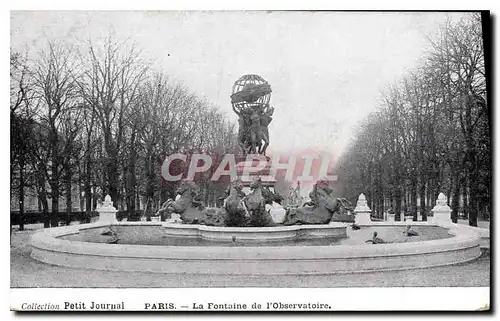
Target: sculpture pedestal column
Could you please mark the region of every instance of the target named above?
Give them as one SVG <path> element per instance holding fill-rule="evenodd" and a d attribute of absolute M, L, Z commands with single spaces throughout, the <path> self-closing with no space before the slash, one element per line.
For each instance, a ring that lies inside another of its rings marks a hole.
<path fill-rule="evenodd" d="M 440 193 L 437 200 L 436 201 L 436 206 L 432 209 L 433 215 L 433 223 L 437 225 L 450 225 L 453 223 L 451 219 L 451 212 L 452 212 L 451 208 L 447 205 L 447 201 L 446 196 L 442 193 Z"/>
<path fill-rule="evenodd" d="M 238 180 L 242 183 L 243 187 L 243 191 L 247 194 L 249 193 L 249 187 L 256 176 L 261 178 L 262 186 L 271 188 L 273 192 L 276 181 L 274 177 L 270 176 L 270 171 L 271 167 L 270 160 L 268 157 L 261 155 L 256 154 L 252 155 L 247 155 L 246 160 L 238 162 L 236 165 L 236 171 Z"/>
<path fill-rule="evenodd" d="M 355 224 L 358 225 L 370 225 L 372 222 L 370 217 L 371 211 L 371 209 L 367 206 L 367 202 L 366 198 L 364 194 L 360 194 L 360 195 L 357 202 L 356 208 L 354 209 L 355 217 Z"/>
<path fill-rule="evenodd" d="M 116 215 L 117 211 L 113 206 L 110 195 L 106 195 L 104 202 L 100 208 L 98 208 L 99 217 L 98 222 L 101 223 L 110 223 L 112 224 L 117 223 Z"/>
<path fill-rule="evenodd" d="M 250 192 L 250 185 L 256 177 L 260 178 L 263 187 L 267 187 L 274 193 L 276 193 L 275 187 L 276 179 L 270 175 L 271 168 L 270 159 L 263 155 L 254 154 L 256 155 L 247 155 L 246 160 L 237 163 L 236 166 L 237 176 L 243 187 L 242 191 L 248 195 Z M 271 205 L 266 205 L 266 211 L 268 212 L 275 223 L 280 224 L 285 220 L 286 212 L 282 205 L 275 202 Z"/>

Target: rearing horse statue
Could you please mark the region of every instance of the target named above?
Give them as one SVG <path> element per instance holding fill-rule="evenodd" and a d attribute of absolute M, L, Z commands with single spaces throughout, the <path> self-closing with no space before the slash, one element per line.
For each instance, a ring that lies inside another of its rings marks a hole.
<path fill-rule="evenodd" d="M 193 223 L 202 218 L 204 209 L 200 201 L 196 199 L 197 194 L 197 188 L 192 182 L 182 181 L 175 194 L 180 195 L 176 200 L 170 199 L 166 201 L 155 215 L 156 216 L 160 215 L 163 222 L 166 219 L 170 219 L 172 213 L 179 214 L 182 222 Z"/>
<path fill-rule="evenodd" d="M 239 182 L 232 182 L 228 188 L 229 196 L 225 199 L 224 208 L 226 212 L 226 217 L 225 222 L 226 226 L 238 226 L 243 227 L 247 225 L 246 218 L 246 213 L 245 207 L 242 203 L 243 198 L 246 196 L 242 191 L 243 185 Z"/>
<path fill-rule="evenodd" d="M 265 205 L 265 200 L 262 193 L 262 182 L 260 177 L 255 177 L 250 185 L 251 193 L 242 199 L 242 206 L 245 211 L 250 226 L 272 226 L 273 222 L 272 218 L 266 210 Z"/>

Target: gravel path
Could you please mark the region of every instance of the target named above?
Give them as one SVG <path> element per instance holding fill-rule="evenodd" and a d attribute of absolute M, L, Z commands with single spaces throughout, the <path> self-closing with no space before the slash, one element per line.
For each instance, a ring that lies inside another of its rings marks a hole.
<path fill-rule="evenodd" d="M 463 287 L 474 286 L 489 286 L 490 280 L 490 255 L 487 251 L 479 258 L 472 262 L 451 266 L 400 271 L 330 275 L 322 276 L 266 276 L 250 277 L 244 276 L 161 274 L 130 272 L 115 272 L 67 268 L 45 264 L 30 258 L 29 240 L 34 230 L 20 232 L 15 230 L 11 236 L 11 287 L 110 287 L 114 288 L 129 287 L 399 287 L 403 286 L 416 287 L 436 286 L 440 287 L 457 286 Z"/>

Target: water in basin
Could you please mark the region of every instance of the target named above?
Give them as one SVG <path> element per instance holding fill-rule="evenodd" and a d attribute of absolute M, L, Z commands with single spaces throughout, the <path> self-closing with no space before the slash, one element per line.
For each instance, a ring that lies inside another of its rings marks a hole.
<path fill-rule="evenodd" d="M 406 227 L 402 226 L 379 226 L 363 227 L 359 230 L 352 230 L 349 226 L 347 229 L 347 237 L 343 238 L 318 238 L 310 239 L 298 238 L 289 240 L 285 240 L 262 242 L 256 242 L 242 241 L 235 238 L 234 241 L 215 241 L 198 238 L 180 237 L 167 236 L 163 232 L 161 226 L 138 226 L 125 226 L 115 227 L 118 240 L 114 240 L 118 244 L 150 245 L 165 246 L 225 246 L 229 247 L 248 246 L 315 246 L 338 245 L 353 245 L 366 244 L 366 241 L 371 239 L 374 231 L 378 232 L 378 237 L 389 243 L 399 243 L 431 240 L 447 238 L 453 236 L 448 233 L 448 229 L 435 226 L 413 226 L 412 229 L 418 232 L 419 236 L 407 237 L 404 232 Z M 100 243 L 107 243 L 114 237 L 107 235 L 101 235 L 102 231 L 110 229 L 106 227 L 101 228 L 91 229 L 82 231 L 78 234 L 67 235 L 60 237 L 61 239 L 77 241 Z M 369 246 L 377 246 L 368 243 Z"/>

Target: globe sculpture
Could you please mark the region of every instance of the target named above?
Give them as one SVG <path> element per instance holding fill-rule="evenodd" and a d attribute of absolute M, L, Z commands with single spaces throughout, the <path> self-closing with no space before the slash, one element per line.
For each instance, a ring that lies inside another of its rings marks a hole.
<path fill-rule="evenodd" d="M 270 85 L 261 77 L 257 75 L 244 75 L 235 82 L 232 89 L 231 101 L 233 110 L 239 117 L 239 123 L 238 142 L 244 155 L 251 154 L 258 154 L 265 155 L 266 150 L 269 145 L 269 136 L 268 127 L 271 121 L 274 110 L 269 104 L 272 90 Z"/>

